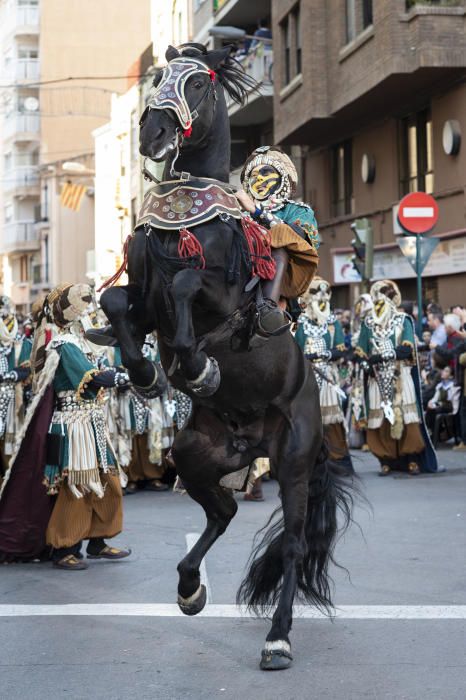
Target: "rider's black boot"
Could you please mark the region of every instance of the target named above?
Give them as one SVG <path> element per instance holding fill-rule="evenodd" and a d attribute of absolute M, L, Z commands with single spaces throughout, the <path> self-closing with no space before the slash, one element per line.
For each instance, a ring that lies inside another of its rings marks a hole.
<path fill-rule="evenodd" d="M 111 325 L 106 326 L 98 329 L 96 328 L 92 328 L 87 330 L 84 335 L 87 340 L 95 345 L 104 346 L 118 346 L 118 340 L 114 334 L 113 329 Z"/>
<path fill-rule="evenodd" d="M 259 299 L 257 303 L 258 319 L 258 326 L 257 331 L 259 335 L 266 337 L 273 335 L 279 335 L 287 330 L 290 326 L 288 314 L 280 309 L 278 305 L 283 280 L 288 264 L 288 252 L 283 248 L 279 248 L 272 251 L 272 255 L 276 263 L 276 273 L 274 278 L 262 284 L 261 290 L 259 290 Z"/>

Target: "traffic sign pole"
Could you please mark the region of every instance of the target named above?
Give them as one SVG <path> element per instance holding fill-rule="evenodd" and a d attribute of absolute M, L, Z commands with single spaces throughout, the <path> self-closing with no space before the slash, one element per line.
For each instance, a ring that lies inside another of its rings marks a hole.
<path fill-rule="evenodd" d="M 422 287 L 422 280 L 421 257 L 421 242 L 422 238 L 419 234 L 416 238 L 416 264 L 417 286 L 417 303 L 418 307 L 417 328 L 417 332 L 419 340 L 422 340 L 422 324 L 423 310 Z"/>

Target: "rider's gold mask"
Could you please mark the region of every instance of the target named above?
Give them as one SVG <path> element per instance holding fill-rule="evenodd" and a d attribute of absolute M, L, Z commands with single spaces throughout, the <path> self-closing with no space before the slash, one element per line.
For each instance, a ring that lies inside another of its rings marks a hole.
<path fill-rule="evenodd" d="M 272 165 L 261 165 L 253 168 L 249 178 L 249 188 L 255 200 L 266 200 L 277 190 L 280 184 L 281 176 L 279 172 Z"/>

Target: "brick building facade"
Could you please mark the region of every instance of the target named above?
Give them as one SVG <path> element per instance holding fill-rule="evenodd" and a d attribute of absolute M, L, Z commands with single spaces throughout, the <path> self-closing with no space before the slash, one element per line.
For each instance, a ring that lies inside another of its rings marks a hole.
<path fill-rule="evenodd" d="M 352 283 L 350 222 L 356 217 L 369 216 L 376 236 L 374 276 L 397 278 L 405 298 L 415 299 L 415 277 L 396 244 L 396 206 L 402 195 L 415 190 L 431 191 L 438 200 L 441 215 L 433 233 L 442 239 L 424 274 L 425 295 L 445 306 L 466 302 L 466 3 L 459 1 L 420 2 L 395 0 L 272 0 L 272 26 L 274 41 L 274 140 L 286 146 L 300 146 L 303 157 L 303 197 L 315 207 L 322 235 L 321 274 L 335 284 L 335 303 L 346 306 L 358 290 Z"/>

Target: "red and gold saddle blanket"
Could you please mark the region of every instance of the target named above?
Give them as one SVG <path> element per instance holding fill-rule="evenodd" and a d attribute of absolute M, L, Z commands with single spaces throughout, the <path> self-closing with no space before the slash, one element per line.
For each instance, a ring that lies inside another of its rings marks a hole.
<path fill-rule="evenodd" d="M 241 219 L 242 215 L 236 198 L 227 185 L 223 186 L 219 183 L 197 180 L 193 179 L 186 181 L 171 181 L 159 183 L 149 190 L 144 199 L 137 221 L 136 227 L 148 224 L 155 228 L 178 231 L 182 228 L 192 227 L 208 221 L 221 214 L 228 214 L 236 219 Z"/>

